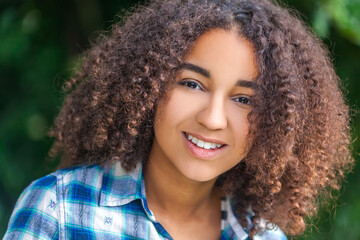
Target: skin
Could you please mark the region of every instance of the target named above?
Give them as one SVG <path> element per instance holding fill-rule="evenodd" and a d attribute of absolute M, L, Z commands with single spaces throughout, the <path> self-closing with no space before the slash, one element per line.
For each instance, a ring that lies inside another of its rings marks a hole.
<path fill-rule="evenodd" d="M 253 46 L 248 40 L 234 31 L 227 31 L 220 29 L 213 29 L 201 36 L 195 43 L 192 49 L 186 56 L 184 65 L 177 75 L 177 83 L 165 99 L 159 103 L 155 117 L 155 136 L 149 158 L 145 170 L 145 180 L 148 203 L 156 218 L 165 228 L 174 239 L 219 239 L 221 234 L 220 223 L 220 194 L 214 186 L 217 177 L 232 168 L 243 159 L 251 145 L 251 141 L 248 135 L 249 129 L 248 114 L 251 110 L 251 98 L 254 94 L 253 84 L 258 72 Z M 205 150 L 190 142 L 186 137 L 189 133 L 201 139 L 223 145 L 215 150 Z"/>

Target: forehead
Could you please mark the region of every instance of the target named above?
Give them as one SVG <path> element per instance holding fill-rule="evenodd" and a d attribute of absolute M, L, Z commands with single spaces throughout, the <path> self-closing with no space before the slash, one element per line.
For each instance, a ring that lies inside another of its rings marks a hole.
<path fill-rule="evenodd" d="M 210 71 L 210 74 L 214 75 L 227 73 L 241 79 L 252 80 L 256 78 L 258 74 L 258 68 L 254 48 L 251 42 L 244 37 L 240 36 L 235 30 L 213 29 L 202 35 L 197 39 L 189 52 L 185 57 L 185 61 L 199 66 Z"/>

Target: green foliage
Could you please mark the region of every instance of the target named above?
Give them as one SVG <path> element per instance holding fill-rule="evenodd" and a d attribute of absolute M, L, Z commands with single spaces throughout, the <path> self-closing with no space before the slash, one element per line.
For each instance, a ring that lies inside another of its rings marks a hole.
<path fill-rule="evenodd" d="M 113 21 L 115 14 L 139 1 L 92 0 L 84 1 L 53 1 L 39 0 L 15 1 L 5 0 L 0 3 L 0 153 L 0 237 L 5 232 L 9 216 L 20 193 L 31 181 L 53 171 L 58 161 L 47 158 L 47 153 L 52 143 L 46 134 L 61 105 L 63 97 L 61 89 L 64 80 L 71 75 L 79 53 L 88 48 L 88 39 L 94 31 L 107 28 Z M 360 0 L 320 0 L 316 1 L 288 0 L 286 4 L 301 12 L 301 16 L 327 44 L 333 56 L 337 71 L 347 89 L 346 96 L 352 109 L 359 110 L 358 96 L 360 96 L 360 63 L 359 59 L 360 53 Z M 293 239 L 360 239 L 360 193 L 357 189 L 360 182 L 360 169 L 357 165 L 342 190 L 336 209 L 330 213 L 324 208 L 320 210 L 320 217 L 311 221 L 315 224 L 302 236 Z M 360 134 L 360 117 L 354 114 L 352 124 L 354 140 Z M 360 150 L 359 140 L 353 143 L 354 153 Z"/>
<path fill-rule="evenodd" d="M 325 9 L 334 21 L 336 26 L 345 37 L 349 40 L 358 45 L 360 45 L 360 1 L 350 0 L 327 0 L 322 3 L 321 7 Z"/>

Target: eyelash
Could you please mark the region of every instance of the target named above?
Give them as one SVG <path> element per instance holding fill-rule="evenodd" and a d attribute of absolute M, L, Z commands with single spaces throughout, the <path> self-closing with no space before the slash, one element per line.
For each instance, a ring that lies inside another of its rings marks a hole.
<path fill-rule="evenodd" d="M 204 88 L 198 82 L 191 80 L 184 80 L 180 82 L 179 81 L 179 85 L 196 90 L 204 90 Z M 250 97 L 246 96 L 238 96 L 234 98 L 231 99 L 238 103 L 245 105 L 251 105 L 251 101 Z"/>
<path fill-rule="evenodd" d="M 234 98 L 232 99 L 236 101 L 234 102 L 238 102 L 245 105 L 251 105 L 251 99 L 248 97 L 242 96 L 238 96 L 240 97 Z M 240 100 L 237 100 L 238 99 Z"/>
<path fill-rule="evenodd" d="M 179 81 L 179 85 L 180 85 L 190 88 L 197 90 L 203 90 L 202 86 L 198 83 L 194 81 L 188 80 L 184 80 L 180 82 Z"/>

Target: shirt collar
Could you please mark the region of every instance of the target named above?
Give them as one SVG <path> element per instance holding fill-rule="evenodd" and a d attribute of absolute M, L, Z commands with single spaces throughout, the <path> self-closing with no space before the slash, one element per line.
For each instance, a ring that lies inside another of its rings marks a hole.
<path fill-rule="evenodd" d="M 224 234 L 229 237 L 223 239 L 226 239 L 243 240 L 247 239 L 248 235 L 248 234 L 243 228 L 238 221 L 237 217 L 234 214 L 233 210 L 233 206 L 229 197 L 227 199 L 226 197 L 226 202 L 227 220 L 225 228 L 222 234 Z"/>
<path fill-rule="evenodd" d="M 120 162 L 116 162 L 111 166 L 105 167 L 103 177 L 99 205 L 102 206 L 120 206 L 128 203 L 137 199 L 145 199 L 145 189 L 143 181 L 142 172 L 142 167 L 141 163 L 137 164 L 135 169 L 127 173 L 122 167 Z"/>
<path fill-rule="evenodd" d="M 151 221 L 155 221 L 155 218 L 153 214 L 149 209 L 147 204 L 146 197 L 145 186 L 141 162 L 139 162 L 134 170 L 127 172 L 123 169 L 120 162 L 117 162 L 109 167 L 105 167 L 104 170 L 102 185 L 99 204 L 101 206 L 108 206 L 108 207 L 125 205 L 135 200 L 140 199 L 145 212 Z M 231 238 L 225 238 L 228 239 L 234 239 L 243 240 L 247 238 L 248 234 L 242 228 L 233 212 L 232 205 L 229 198 L 226 199 L 227 223 L 224 230 L 226 235 Z"/>

